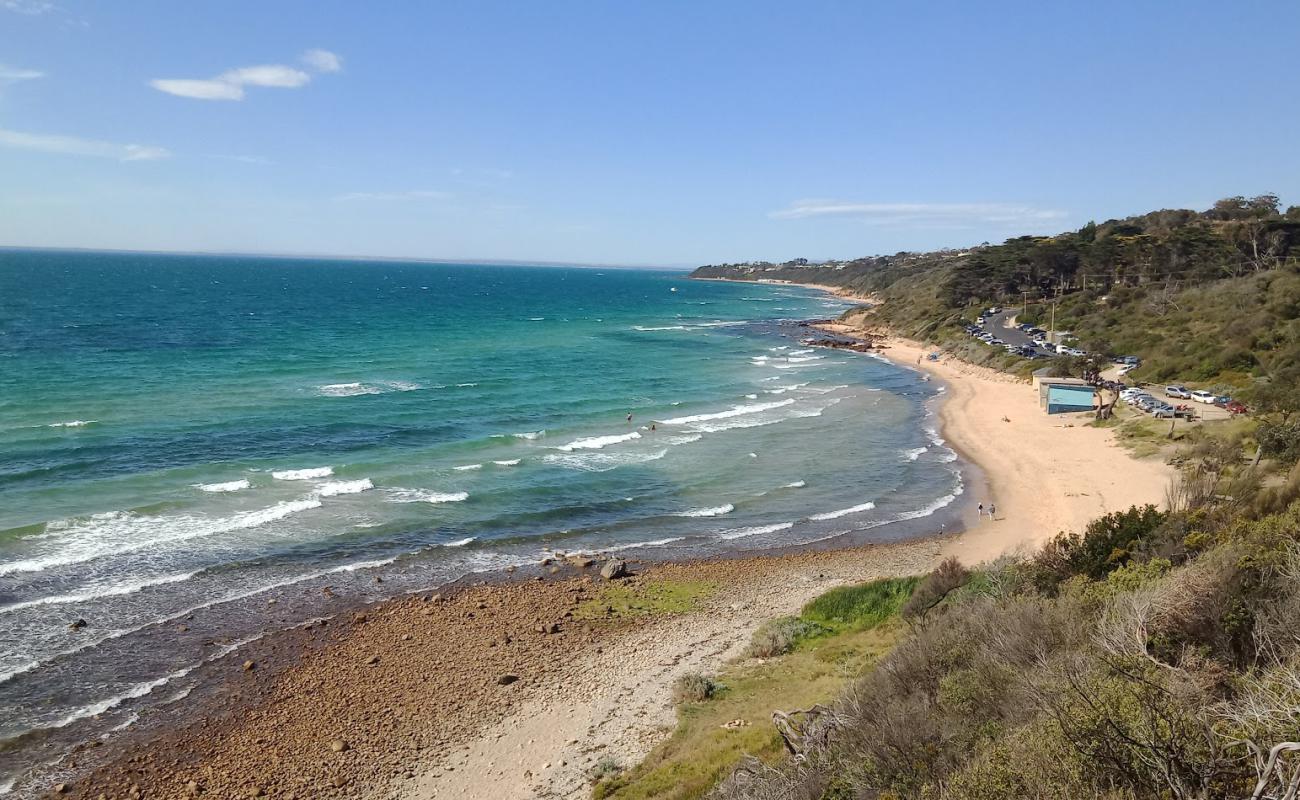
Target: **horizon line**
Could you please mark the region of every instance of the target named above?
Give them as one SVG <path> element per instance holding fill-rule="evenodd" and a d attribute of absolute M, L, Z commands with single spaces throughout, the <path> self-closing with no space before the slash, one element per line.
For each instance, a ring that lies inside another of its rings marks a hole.
<path fill-rule="evenodd" d="M 387 256 L 352 254 L 327 254 L 304 252 L 265 252 L 210 250 L 181 250 L 56 246 L 0 245 L 0 252 L 17 251 L 131 254 L 177 256 L 230 257 L 234 256 L 255 258 L 390 262 L 480 266 L 520 266 L 590 268 L 635 269 L 662 271 L 691 270 L 699 266 L 633 263 L 564 261 L 533 259 L 458 258 L 406 256 Z"/>

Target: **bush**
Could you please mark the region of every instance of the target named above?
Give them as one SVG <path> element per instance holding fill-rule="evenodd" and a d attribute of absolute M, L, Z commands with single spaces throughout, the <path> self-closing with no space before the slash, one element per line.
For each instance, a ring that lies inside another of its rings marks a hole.
<path fill-rule="evenodd" d="M 858 585 L 834 589 L 818 597 L 805 606 L 801 616 L 806 620 L 832 628 L 847 626 L 865 628 L 873 627 L 898 614 L 900 610 L 920 581 L 919 577 L 881 579 Z"/>
<path fill-rule="evenodd" d="M 800 641 L 827 632 L 824 627 L 797 617 L 784 617 L 768 621 L 757 630 L 745 652 L 746 656 L 756 658 L 769 658 L 790 652 Z"/>
<path fill-rule="evenodd" d="M 1090 522 L 1082 536 L 1077 533 L 1063 533 L 1047 543 L 1035 558 L 1036 582 L 1040 588 L 1052 591 L 1063 581 L 1074 576 L 1083 576 L 1095 580 L 1103 579 L 1113 570 L 1127 563 L 1138 547 L 1148 540 L 1167 519 L 1168 514 L 1157 509 L 1152 504 L 1140 508 L 1135 506 L 1126 511 L 1108 514 Z"/>
<path fill-rule="evenodd" d="M 703 702 L 712 698 L 720 689 L 720 685 L 709 676 L 699 673 L 688 673 L 678 678 L 674 685 L 672 695 L 675 703 Z"/>
<path fill-rule="evenodd" d="M 922 616 L 933 607 L 937 605 L 952 591 L 966 584 L 971 579 L 971 573 L 954 557 L 950 557 L 945 560 L 921 582 L 901 608 L 902 615 L 906 620 Z"/>

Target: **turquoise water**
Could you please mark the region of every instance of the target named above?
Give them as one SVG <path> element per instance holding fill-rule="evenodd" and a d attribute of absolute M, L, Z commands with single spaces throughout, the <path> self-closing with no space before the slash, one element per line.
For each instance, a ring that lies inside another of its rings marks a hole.
<path fill-rule="evenodd" d="M 610 550 L 659 559 L 798 544 L 844 535 L 890 538 L 901 520 L 924 518 L 950 504 L 961 487 L 954 456 L 933 433 L 925 402 L 936 390 L 912 372 L 860 354 L 803 347 L 795 320 L 836 315 L 846 304 L 802 288 L 686 281 L 681 274 L 628 270 L 0 251 L 0 740 L 12 740 L 0 766 L 12 773 L 36 755 L 57 756 L 57 743 L 130 722 L 137 708 L 183 696 L 191 669 L 270 629 L 296 624 L 352 601 L 436 585 L 475 572 L 533 563 L 552 551 Z"/>

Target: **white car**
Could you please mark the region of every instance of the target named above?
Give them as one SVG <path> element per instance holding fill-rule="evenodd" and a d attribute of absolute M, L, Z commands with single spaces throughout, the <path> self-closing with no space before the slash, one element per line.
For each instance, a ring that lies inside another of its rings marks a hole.
<path fill-rule="evenodd" d="M 1217 396 L 1212 392 L 1201 390 L 1197 390 L 1190 393 L 1190 399 L 1200 403 L 1213 404 Z"/>

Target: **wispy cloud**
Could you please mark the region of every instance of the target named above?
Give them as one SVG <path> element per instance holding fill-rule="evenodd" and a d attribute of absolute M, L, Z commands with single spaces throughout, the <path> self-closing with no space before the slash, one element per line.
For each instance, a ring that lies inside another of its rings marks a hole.
<path fill-rule="evenodd" d="M 169 78 L 151 80 L 150 85 L 155 89 L 173 95 L 192 99 L 237 101 L 245 98 L 245 87 L 285 88 L 299 88 L 309 83 L 312 77 L 310 73 L 296 67 L 280 64 L 269 64 L 235 68 L 208 79 Z M 326 50 L 310 50 L 302 56 L 303 63 L 318 72 L 338 72 L 341 68 L 341 58 Z"/>
<path fill-rule="evenodd" d="M 433 190 L 410 190 L 394 192 L 351 192 L 335 196 L 334 200 L 338 202 L 367 201 L 418 200 L 428 200 L 447 199 L 454 196 L 448 192 Z"/>
<path fill-rule="evenodd" d="M 0 85 L 41 78 L 45 77 L 45 73 L 37 70 L 15 68 L 0 64 Z"/>
<path fill-rule="evenodd" d="M 64 135 L 29 133 L 4 129 L 0 129 L 0 147 L 4 147 L 60 154 L 115 159 L 122 161 L 139 161 L 165 159 L 171 156 L 171 152 L 162 147 L 134 144 L 119 144 Z"/>
<path fill-rule="evenodd" d="M 807 199 L 794 202 L 787 208 L 771 212 L 767 215 L 774 219 L 800 219 L 837 217 L 855 219 L 874 225 L 914 225 L 934 227 L 967 227 L 977 225 L 1011 226 L 1041 224 L 1061 220 L 1067 216 L 1067 212 L 1018 204 L 996 203 L 866 203 L 825 199 Z"/>
<path fill-rule="evenodd" d="M 55 4 L 46 0 L 0 0 L 0 9 L 26 15 L 40 15 L 56 10 Z"/>
<path fill-rule="evenodd" d="M 302 62 L 315 71 L 321 73 L 330 73 L 342 71 L 342 61 L 341 57 L 330 51 L 322 49 L 309 49 L 299 58 Z"/>

